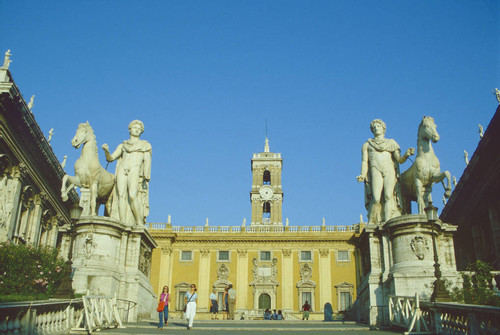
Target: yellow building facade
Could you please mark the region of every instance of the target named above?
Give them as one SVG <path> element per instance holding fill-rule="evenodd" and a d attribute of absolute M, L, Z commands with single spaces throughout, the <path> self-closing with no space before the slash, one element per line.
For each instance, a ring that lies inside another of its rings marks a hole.
<path fill-rule="evenodd" d="M 158 295 L 164 285 L 169 286 L 171 295 L 170 311 L 182 310 L 184 303 L 183 297 L 192 282 L 198 286 L 198 312 L 209 312 L 209 295 L 215 287 L 221 307 L 224 288 L 231 283 L 237 292 L 236 305 L 237 318 L 251 318 L 262 315 L 265 308 L 281 310 L 290 318 L 297 318 L 306 300 L 311 304 L 317 318 L 321 317 L 325 304 L 330 303 L 334 313 L 348 311 L 356 297 L 355 240 L 359 233 L 359 225 L 339 226 L 289 226 L 282 223 L 283 188 L 281 184 L 282 154 L 270 152 L 267 138 L 264 152 L 252 155 L 252 187 L 250 193 L 252 219 L 249 225 L 229 226 L 176 227 L 169 223 L 157 224 L 148 224 L 149 232 L 158 244 L 152 256 L 151 282 Z"/>

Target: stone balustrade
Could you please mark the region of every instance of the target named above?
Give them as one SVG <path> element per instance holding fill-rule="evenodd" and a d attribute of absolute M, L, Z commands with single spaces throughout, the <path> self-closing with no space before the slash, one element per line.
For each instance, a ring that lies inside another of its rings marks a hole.
<path fill-rule="evenodd" d="M 0 334 L 52 334 L 67 333 L 75 326 L 83 311 L 83 303 L 82 298 L 78 299 L 38 301 L 30 302 L 4 303 L 0 305 Z"/>
<path fill-rule="evenodd" d="M 404 334 L 410 334 L 413 332 L 433 334 L 500 334 L 500 308 L 496 307 L 453 303 L 435 303 L 427 301 L 419 301 L 418 296 L 412 297 L 406 297 L 390 296 L 389 306 L 391 323 L 393 325 L 407 330 Z"/>
<path fill-rule="evenodd" d="M 329 226 L 172 226 L 165 223 L 149 223 L 144 226 L 150 230 L 161 230 L 176 233 L 246 233 L 250 234 L 255 233 L 282 233 L 286 232 L 297 233 L 317 233 L 326 232 L 330 233 L 347 232 L 360 232 L 360 224 L 349 225 Z"/>

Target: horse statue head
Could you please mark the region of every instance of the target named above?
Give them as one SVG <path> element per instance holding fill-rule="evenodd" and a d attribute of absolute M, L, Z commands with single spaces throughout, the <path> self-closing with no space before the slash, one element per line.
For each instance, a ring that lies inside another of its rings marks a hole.
<path fill-rule="evenodd" d="M 429 116 L 424 116 L 419 126 L 418 131 L 418 138 L 421 139 L 431 140 L 434 143 L 438 142 L 440 138 L 440 137 L 436 129 L 436 125 L 433 118 Z"/>
<path fill-rule="evenodd" d="M 83 144 L 95 138 L 95 136 L 93 130 L 88 121 L 85 123 L 80 123 L 76 131 L 76 133 L 71 142 L 73 147 L 77 149 Z"/>

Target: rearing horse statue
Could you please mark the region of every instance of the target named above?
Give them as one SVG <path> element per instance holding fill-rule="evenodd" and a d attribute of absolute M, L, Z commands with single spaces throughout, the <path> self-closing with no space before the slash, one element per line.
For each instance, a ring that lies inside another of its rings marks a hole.
<path fill-rule="evenodd" d="M 403 199 L 405 207 L 404 214 L 411 214 L 411 201 L 416 201 L 418 205 L 418 214 L 424 214 L 424 208 L 428 206 L 429 201 L 432 201 L 431 195 L 433 183 L 441 182 L 445 190 L 444 198 L 449 198 L 451 194 L 451 175 L 449 171 L 440 172 L 440 163 L 433 150 L 431 141 L 435 143 L 439 141 L 440 137 L 436 130 L 436 125 L 433 118 L 429 116 L 424 116 L 418 129 L 417 152 L 414 164 L 401 175 Z M 446 177 L 447 185 L 443 182 Z"/>
<path fill-rule="evenodd" d="M 89 188 L 90 192 L 90 215 L 97 215 L 99 206 L 104 203 L 106 207 L 105 216 L 109 216 L 112 200 L 112 192 L 114 185 L 114 175 L 103 168 L 100 163 L 98 157 L 98 151 L 97 144 L 93 130 L 88 122 L 79 124 L 78 128 L 74 137 L 71 142 L 76 149 L 83 145 L 80 158 L 76 162 L 74 167 L 75 171 L 75 176 L 64 175 L 62 182 L 61 195 L 64 202 L 68 199 L 68 192 L 75 187 Z"/>

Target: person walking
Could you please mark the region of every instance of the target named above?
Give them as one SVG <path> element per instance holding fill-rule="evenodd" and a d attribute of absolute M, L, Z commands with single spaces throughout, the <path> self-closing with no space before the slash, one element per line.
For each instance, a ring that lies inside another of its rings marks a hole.
<path fill-rule="evenodd" d="M 311 305 L 309 305 L 307 299 L 302 307 L 303 315 L 302 320 L 306 319 L 307 321 L 309 318 L 310 311 L 311 309 Z"/>
<path fill-rule="evenodd" d="M 223 320 L 226 320 L 228 317 L 228 306 L 229 308 L 228 299 L 228 292 L 229 286 L 226 286 L 224 290 L 223 299 Z"/>
<path fill-rule="evenodd" d="M 229 304 L 229 308 L 228 319 L 234 320 L 235 309 L 236 301 L 236 291 L 233 287 L 232 284 L 229 284 L 228 295 L 229 296 L 228 300 Z"/>
<path fill-rule="evenodd" d="M 218 313 L 218 305 L 216 289 L 214 288 L 212 293 L 211 293 L 209 297 L 210 301 L 210 311 L 212 314 L 211 319 L 218 319 L 217 315 Z"/>
<path fill-rule="evenodd" d="M 165 326 L 168 325 L 168 312 L 170 297 L 169 290 L 168 286 L 164 286 L 162 292 L 160 296 L 160 301 L 164 301 L 164 310 L 159 312 L 159 327 L 157 328 L 162 329 L 163 327 L 163 322 L 164 320 Z"/>
<path fill-rule="evenodd" d="M 185 315 L 188 322 L 188 326 L 187 329 L 191 331 L 193 323 L 196 314 L 197 298 L 198 298 L 197 289 L 195 284 L 191 284 L 189 293 L 187 291 L 184 298 L 185 308 Z"/>

